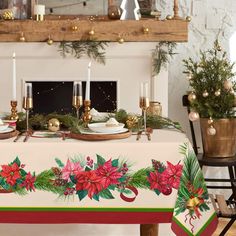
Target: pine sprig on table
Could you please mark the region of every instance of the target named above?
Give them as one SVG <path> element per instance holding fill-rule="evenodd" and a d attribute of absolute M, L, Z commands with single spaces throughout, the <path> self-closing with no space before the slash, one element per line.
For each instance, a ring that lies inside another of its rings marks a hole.
<path fill-rule="evenodd" d="M 78 59 L 86 55 L 91 59 L 93 59 L 97 62 L 101 64 L 105 64 L 105 50 L 108 45 L 107 42 L 96 41 L 90 40 L 86 40 L 88 41 L 81 41 L 65 42 L 61 42 L 59 46 L 59 52 L 60 50 L 62 56 L 64 57 L 69 54 L 72 55 Z"/>

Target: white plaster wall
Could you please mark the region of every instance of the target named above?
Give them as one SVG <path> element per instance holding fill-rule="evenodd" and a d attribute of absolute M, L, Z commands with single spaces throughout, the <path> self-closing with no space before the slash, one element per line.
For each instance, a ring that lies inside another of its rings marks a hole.
<path fill-rule="evenodd" d="M 0 69 L 1 73 L 0 80 L 0 111 L 9 111 L 9 102 L 12 97 L 12 52 L 16 51 L 17 83 L 17 99 L 19 102 L 19 111 L 21 108 L 21 84 L 22 80 L 38 81 L 39 80 L 57 81 L 86 80 L 87 76 L 87 68 L 89 61 L 88 57 L 78 60 L 72 57 L 62 58 L 59 53 L 57 45 L 49 46 L 45 43 L 0 43 Z M 111 43 L 106 51 L 107 57 L 106 66 L 94 62 L 92 63 L 91 72 L 91 80 L 114 80 L 118 81 L 118 107 L 135 113 L 140 112 L 139 105 L 139 86 L 142 81 L 150 81 L 151 77 L 151 50 L 155 47 L 155 43 L 124 43 L 126 44 Z M 168 105 L 168 71 L 162 71 L 160 78 L 157 82 L 156 87 L 165 88 L 160 90 L 157 95 L 157 99 L 163 104 L 163 114 L 167 117 Z"/>

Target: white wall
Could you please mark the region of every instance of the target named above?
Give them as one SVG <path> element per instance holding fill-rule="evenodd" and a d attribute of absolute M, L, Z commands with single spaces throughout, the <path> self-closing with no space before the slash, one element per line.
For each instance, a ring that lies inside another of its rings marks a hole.
<path fill-rule="evenodd" d="M 29 80 L 33 81 L 37 80 L 60 81 L 86 79 L 87 75 L 88 58 L 83 58 L 79 60 L 69 56 L 70 57 L 64 59 L 59 55 L 57 44 L 49 46 L 45 43 L 0 43 L 0 69 L 1 73 L 0 86 L 0 111 L 9 111 L 9 102 L 12 96 L 12 52 L 16 51 L 17 71 L 17 99 L 19 103 L 18 109 L 21 110 L 21 84 L 22 80 Z M 155 47 L 155 43 L 126 43 L 121 45 L 117 43 L 111 43 L 106 51 L 107 57 L 106 66 L 93 62 L 91 70 L 91 80 L 117 80 L 119 88 L 118 93 L 118 102 L 119 108 L 123 108 L 131 112 L 140 112 L 139 105 L 139 86 L 141 81 L 150 81 L 151 77 L 151 50 Z M 168 71 L 163 71 L 156 86 L 162 88 L 158 94 L 157 98 L 162 103 L 165 117 L 167 116 L 168 104 Z"/>

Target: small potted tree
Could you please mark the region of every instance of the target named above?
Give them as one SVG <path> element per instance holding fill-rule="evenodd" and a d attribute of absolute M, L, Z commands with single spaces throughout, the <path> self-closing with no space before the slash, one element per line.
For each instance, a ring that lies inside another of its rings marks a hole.
<path fill-rule="evenodd" d="M 193 121 L 197 120 L 200 116 L 200 121 L 203 145 L 204 153 L 206 157 L 228 157 L 236 155 L 236 124 L 235 113 L 236 99 L 235 94 L 236 84 L 234 80 L 235 74 L 233 70 L 234 64 L 229 61 L 225 51 L 224 52 L 216 39 L 213 49 L 200 52 L 200 60 L 195 62 L 192 58 L 183 61 L 186 69 L 183 73 L 188 73 L 189 83 L 192 90 L 188 95 L 188 99 L 190 102 L 191 111 L 188 118 Z"/>

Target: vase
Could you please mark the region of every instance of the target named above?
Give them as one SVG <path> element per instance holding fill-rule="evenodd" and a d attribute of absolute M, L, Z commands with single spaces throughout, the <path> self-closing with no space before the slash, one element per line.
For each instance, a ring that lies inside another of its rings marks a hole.
<path fill-rule="evenodd" d="M 147 115 L 160 116 L 162 115 L 162 107 L 160 102 L 150 101 L 150 104 L 147 110 Z"/>
<path fill-rule="evenodd" d="M 204 155 L 205 157 L 216 158 L 224 158 L 231 157 L 235 156 L 236 152 L 236 119 L 233 118 L 229 119 L 215 119 L 213 125 L 216 131 L 216 135 L 210 135 L 208 132 L 209 125 L 208 122 L 209 119 L 205 118 L 201 118 L 200 121 L 201 130 L 203 147 Z"/>

